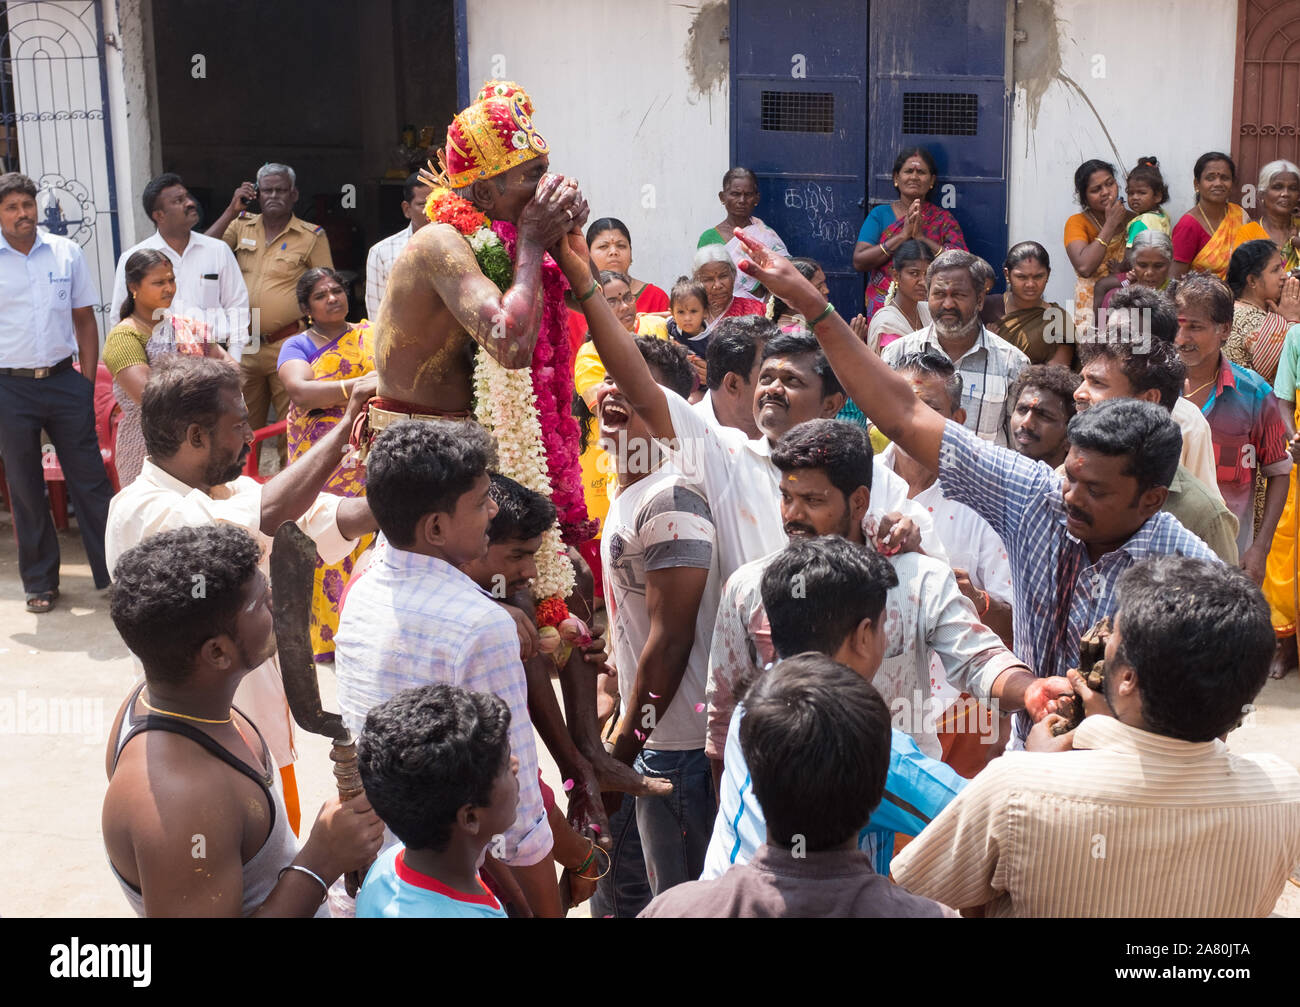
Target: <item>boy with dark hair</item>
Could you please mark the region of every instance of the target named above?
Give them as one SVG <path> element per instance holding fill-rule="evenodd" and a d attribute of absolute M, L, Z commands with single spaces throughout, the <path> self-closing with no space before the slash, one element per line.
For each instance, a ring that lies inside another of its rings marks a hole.
<path fill-rule="evenodd" d="M 388 847 L 370 869 L 356 901 L 357 918 L 427 918 L 506 917 L 505 911 L 477 873 L 488 844 L 513 824 L 519 797 L 518 760 L 510 754 L 510 709 L 499 697 L 443 684 L 404 690 L 368 712 L 357 746 L 360 775 L 375 811 L 402 844 Z"/>
<path fill-rule="evenodd" d="M 529 585 L 538 574 L 535 559 L 543 534 L 554 522 L 555 508 L 550 500 L 510 478 L 492 472 L 490 494 L 498 509 L 488 528 L 489 546 L 483 558 L 463 564 L 461 568 L 481 589 L 500 602 L 515 620 L 522 641 L 527 636 L 532 646 L 521 656 L 528 682 L 528 711 L 538 735 L 551 753 L 562 778 L 570 782 L 567 823 L 543 782 L 542 793 L 555 842 L 554 859 L 577 876 L 570 881 L 576 904 L 594 889 L 594 879 L 602 867 L 591 854 L 591 842 L 568 824 L 591 823 L 597 839 L 608 843 L 609 827 L 600 796 L 604 791 L 620 791 L 639 796 L 668 794 L 672 788 L 666 781 L 646 779 L 605 751 L 593 716 L 584 716 L 580 707 L 589 702 L 594 712 L 595 697 L 594 670 L 586 651 L 597 651 L 603 663 L 604 647 L 597 633 L 591 647 L 574 649 L 559 671 L 569 718 L 567 724 L 551 682 L 557 666 L 552 655 L 537 650 L 539 642 Z"/>
<path fill-rule="evenodd" d="M 773 321 L 760 314 L 720 319 L 711 332 L 706 365 L 706 395 L 692 407 L 708 421 L 720 426 L 739 429 L 751 440 L 761 435 L 754 421 L 753 399 L 761 361 L 761 350 L 768 340 L 779 333 L 779 329 Z"/>
<path fill-rule="evenodd" d="M 258 726 L 231 703 L 241 680 L 275 653 L 269 584 L 259 569 L 260 547 L 244 530 L 226 525 L 206 525 L 163 532 L 124 552 L 117 565 L 110 605 L 115 627 L 144 667 L 144 682 L 134 688 L 115 718 L 106 755 L 109 782 L 102 813 L 103 836 L 110 867 L 136 913 L 143 916 L 310 916 L 320 911 L 328 885 L 345 872 L 363 868 L 380 848 L 383 827 L 364 794 L 342 805 L 336 797 L 326 802 L 301 850 L 294 836 L 272 758 Z"/>
<path fill-rule="evenodd" d="M 1070 676 L 1086 713 L 1083 723 L 1066 735 L 1049 739 L 1051 717 L 1034 729 L 1049 750 L 1008 754 L 990 766 L 893 862 L 893 876 L 907 890 L 962 908 L 982 906 L 986 916 L 1073 917 L 1263 917 L 1273 909 L 1300 854 L 1300 774 L 1283 760 L 1267 754 L 1235 754 L 1222 742 L 1252 705 L 1266 679 L 1274 643 L 1268 608 L 1257 587 L 1238 569 L 1202 560 L 1162 557 L 1135 564 L 1122 574 L 1113 630 L 1106 643 L 1103 689 L 1094 693 L 1074 671 Z"/>
<path fill-rule="evenodd" d="M 1007 418 L 1008 444 L 1020 454 L 1056 467 L 1063 464 L 1069 447 L 1067 431 L 1069 421 L 1076 413 L 1075 392 L 1081 382 L 1079 376 L 1063 365 L 1040 364 L 1027 367 L 1013 383 L 1008 398 L 1009 412 Z"/>
<path fill-rule="evenodd" d="M 460 568 L 483 558 L 489 545 L 488 528 L 498 509 L 491 496 L 488 469 L 495 461 L 495 444 L 488 433 L 476 423 L 404 419 L 383 430 L 375 440 L 367 465 L 367 497 L 383 534 L 371 564 L 351 581 L 341 609 L 335 664 L 341 712 L 350 729 L 359 736 L 368 710 L 406 688 L 435 683 L 453 684 L 498 695 L 511 709 L 511 747 L 520 764 L 520 799 L 517 817 L 493 852 L 513 873 L 536 916 L 561 916 L 552 853 L 553 840 L 539 786 L 535 742 L 527 705 L 527 686 L 514 619 Z"/>
<path fill-rule="evenodd" d="M 749 863 L 734 865 L 718 880 L 689 882 L 661 895 L 642 913 L 642 917 L 773 918 L 845 918 L 930 917 L 954 914 L 932 901 L 911 896 L 892 886 L 857 847 L 857 834 L 884 796 L 890 757 L 890 716 L 881 697 L 863 677 L 821 653 L 802 653 L 785 660 L 756 683 L 748 695 L 739 739 L 752 775 L 754 794 L 767 811 L 767 840 Z"/>

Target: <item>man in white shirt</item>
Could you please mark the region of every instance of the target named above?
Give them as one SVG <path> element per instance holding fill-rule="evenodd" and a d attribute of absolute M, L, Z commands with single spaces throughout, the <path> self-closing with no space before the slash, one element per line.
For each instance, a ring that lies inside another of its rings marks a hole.
<path fill-rule="evenodd" d="M 962 375 L 964 388 L 962 405 L 967 415 L 964 425 L 984 439 L 1007 447 L 1007 440 L 1003 418 L 1009 387 L 1021 370 L 1029 364 L 1028 357 L 1016 347 L 984 328 L 979 318 L 984 299 L 984 284 L 975 274 L 973 267 L 980 260 L 969 252 L 958 249 L 949 249 L 939 254 L 927 270 L 931 324 L 891 343 L 882 353 L 882 359 L 892 368 L 903 355 L 931 347 L 948 357 Z"/>
<path fill-rule="evenodd" d="M 133 253 L 145 249 L 161 250 L 173 263 L 177 291 L 171 309 L 173 314 L 204 322 L 209 328 L 209 337 L 227 347 L 232 357 L 238 360 L 247 341 L 250 320 L 248 291 L 234 255 L 225 242 L 193 230 L 199 219 L 198 205 L 177 173 L 164 173 L 150 180 L 141 196 L 144 209 L 157 228 L 155 233 L 123 252 L 117 263 L 110 315 L 115 321 L 127 294 L 124 266 Z"/>
<path fill-rule="evenodd" d="M 754 420 L 754 389 L 757 384 L 763 347 L 769 339 L 780 333 L 776 324 L 761 314 L 720 319 L 710 335 L 707 353 L 706 394 L 692 408 L 708 421 L 718 426 L 739 429 L 750 439 L 760 437 L 761 433 Z"/>
<path fill-rule="evenodd" d="M 419 180 L 419 173 L 411 173 L 404 182 L 402 212 L 409 222 L 405 228 L 381 240 L 371 247 L 367 256 L 366 279 L 366 298 L 367 316 L 372 322 L 377 320 L 386 290 L 387 282 L 393 266 L 414 233 L 429 223 L 425 210 L 425 204 L 431 189 Z"/>
<path fill-rule="evenodd" d="M 721 578 L 725 581 L 739 566 L 775 551 L 785 545 L 778 495 L 779 476 L 770 459 L 771 444 L 794 426 L 809 419 L 834 417 L 844 405 L 845 395 L 815 338 L 806 334 L 781 334 L 768 341 L 761 352 L 759 376 L 754 388 L 754 419 L 763 436 L 750 440 L 740 431 L 708 423 L 686 400 L 656 383 L 632 337 L 620 326 L 592 325 L 593 342 L 609 374 L 654 437 L 666 442 L 677 470 L 700 485 L 714 517 Z M 944 555 L 924 510 L 906 499 L 906 483 L 877 464 L 872 508 L 880 513 L 898 511 L 916 522 L 927 554 Z"/>
<path fill-rule="evenodd" d="M 4 461 L 18 547 L 18 564 L 29 612 L 49 612 L 58 596 L 60 556 L 58 539 L 46 499 L 41 434 L 47 434 L 57 453 L 72 500 L 96 589 L 109 586 L 109 571 L 104 562 L 104 526 L 113 489 L 105 469 L 96 435 L 93 389 L 98 366 L 99 334 L 95 315 L 99 297 L 79 245 L 67 238 L 38 230 L 37 188 L 31 179 L 16 172 L 0 175 L 0 454 Z M 80 360 L 81 374 L 74 369 L 74 356 Z"/>
<path fill-rule="evenodd" d="M 1023 707 L 1025 690 L 1042 688 L 1027 667 L 978 619 L 969 601 L 962 596 L 946 563 L 912 551 L 891 556 L 900 584 L 889 592 L 883 621 L 889 644 L 873 682 L 895 717 L 895 725 L 913 737 L 922 751 L 936 759 L 942 754 L 936 733 L 937 709 L 931 701 L 931 652 L 938 654 L 949 682 L 979 699 L 995 698 L 1010 711 Z M 773 453 L 781 475 L 780 510 L 788 536 L 838 535 L 863 548 L 878 548 L 863 532 L 863 518 L 874 510 L 874 469 L 867 432 L 845 421 L 818 421 L 802 424 L 784 436 Z M 725 583 L 711 645 L 708 686 L 708 756 L 720 762 L 733 713 L 738 683 L 753 676 L 775 657 L 759 590 L 763 573 L 777 551 L 743 566 Z"/>
<path fill-rule="evenodd" d="M 252 431 L 240 389 L 239 372 L 227 363 L 204 357 L 175 356 L 162 359 L 153 371 L 142 398 L 141 426 L 149 452 L 139 477 L 113 498 L 108 512 L 106 555 L 110 571 L 124 552 L 154 534 L 182 527 L 226 523 L 244 528 L 264 546 L 263 569 L 268 574 L 271 537 L 284 521 L 295 521 L 316 543 L 321 559 L 334 564 L 350 553 L 361 536 L 378 528 L 365 498 L 345 498 L 320 492 L 348 447 L 352 421 L 374 391 L 374 382 L 357 381 L 342 421 L 293 464 L 263 484 L 240 474 L 250 449 Z M 296 830 L 297 791 L 293 773 L 293 731 L 277 660 L 272 657 L 242 679 L 234 701 L 259 727 L 284 778 L 286 801 Z"/>

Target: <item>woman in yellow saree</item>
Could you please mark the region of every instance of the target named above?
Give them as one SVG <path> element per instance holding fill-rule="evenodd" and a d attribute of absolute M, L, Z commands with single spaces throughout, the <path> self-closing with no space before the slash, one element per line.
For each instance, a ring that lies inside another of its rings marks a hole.
<path fill-rule="evenodd" d="M 1229 201 L 1235 185 L 1235 164 L 1227 154 L 1211 151 L 1198 158 L 1194 168 L 1194 184 L 1197 201 L 1195 207 L 1181 218 L 1173 230 L 1174 263 L 1172 273 L 1176 279 L 1189 271 L 1213 273 L 1221 280 L 1225 280 L 1232 253 L 1244 239 L 1241 231 L 1249 221 L 1242 207 Z"/>
<path fill-rule="evenodd" d="M 1093 158 L 1079 166 L 1074 175 L 1075 188 L 1082 211 L 1068 218 L 1064 230 L 1063 244 L 1077 277 L 1074 300 L 1074 322 L 1078 341 L 1091 341 L 1089 333 L 1096 325 L 1094 290 L 1097 281 L 1115 272 L 1124 259 L 1126 251 L 1126 228 L 1132 216 L 1120 198 L 1113 165 Z"/>
<path fill-rule="evenodd" d="M 298 300 L 312 324 L 306 331 L 284 341 L 278 360 L 278 373 L 291 399 L 287 420 L 288 457 L 291 464 L 342 419 L 349 396 L 358 381 L 376 383 L 373 348 L 367 320 L 353 325 L 347 321 L 348 295 L 337 273 L 327 268 L 308 269 L 297 285 Z M 318 558 L 310 626 L 316 661 L 332 661 L 340 598 L 355 564 L 375 536 L 364 536 L 350 555 L 330 566 Z M 323 491 L 348 498 L 364 495 L 365 470 L 354 453 L 345 457 L 323 487 Z"/>
<path fill-rule="evenodd" d="M 1300 577 L 1297 570 L 1297 542 L 1300 537 L 1300 502 L 1297 497 L 1297 467 L 1292 467 L 1286 506 L 1277 526 L 1267 561 L 1263 592 L 1269 604 L 1273 627 L 1279 641 L 1269 673 L 1271 678 L 1280 678 L 1298 665 L 1296 641 L 1297 624 L 1300 620 Z M 1293 460 L 1300 460 L 1300 439 L 1296 437 L 1300 414 L 1297 408 L 1297 385 L 1300 380 L 1300 325 L 1291 327 L 1286 336 L 1278 366 L 1274 390 L 1289 438 Z"/>

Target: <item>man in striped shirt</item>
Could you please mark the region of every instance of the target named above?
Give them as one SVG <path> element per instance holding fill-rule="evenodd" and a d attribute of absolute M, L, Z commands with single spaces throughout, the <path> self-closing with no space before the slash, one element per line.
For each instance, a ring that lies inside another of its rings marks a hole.
<path fill-rule="evenodd" d="M 751 261 L 741 263 L 771 291 L 814 322 L 814 331 L 847 391 L 883 433 L 941 478 L 947 497 L 966 504 L 984 517 L 1007 545 L 1013 574 L 1015 647 L 1019 657 L 1040 676 L 1059 676 L 1078 663 L 1079 640 L 1098 620 L 1115 612 L 1118 577 L 1132 565 L 1152 556 L 1173 554 L 1218 561 L 1213 552 L 1162 509 L 1179 463 L 1182 439 L 1176 422 L 1158 405 L 1128 399 L 1100 403 L 1069 422 L 1070 443 L 1063 481 L 1050 467 L 988 442 L 917 400 L 908 382 L 872 353 L 814 287 L 786 262 L 750 240 Z M 1028 734 L 1028 719 L 1017 718 L 1017 738 Z M 1040 693 L 1050 712 L 1055 700 Z"/>
<path fill-rule="evenodd" d="M 1088 715 L 1075 731 L 1050 739 L 1051 717 L 1034 729 L 1029 748 L 1056 743 L 1069 751 L 1011 753 L 990 764 L 892 863 L 893 878 L 907 890 L 958 908 L 982 907 L 985 916 L 1186 917 L 1264 916 L 1270 913 L 1300 857 L 1300 773 L 1274 755 L 1234 755 L 1224 743 L 1263 687 L 1274 646 L 1268 607 L 1257 587 L 1238 569 L 1203 560 L 1163 557 L 1132 566 L 1120 579 L 1118 613 L 1106 647 L 1103 690 L 1096 694 L 1073 672 L 1070 677 Z"/>

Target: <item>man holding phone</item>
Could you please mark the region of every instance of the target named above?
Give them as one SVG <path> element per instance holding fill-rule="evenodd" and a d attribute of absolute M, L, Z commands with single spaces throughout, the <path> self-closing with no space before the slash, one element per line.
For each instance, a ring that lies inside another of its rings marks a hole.
<path fill-rule="evenodd" d="M 222 238 L 234 253 L 247 288 L 252 315 L 252 342 L 241 360 L 243 393 L 253 429 L 266 425 L 270 405 L 274 403 L 276 418 L 286 417 L 290 399 L 278 376 L 277 367 L 281 340 L 304 329 L 303 313 L 295 290 L 300 277 L 312 267 L 334 267 L 327 237 L 321 228 L 301 220 L 292 212 L 299 196 L 294 169 L 284 164 L 266 163 L 257 171 L 256 184 L 244 181 L 235 191 L 230 204 L 206 234 Z M 246 208 L 255 197 L 260 201 L 261 213 L 249 212 Z M 285 439 L 279 438 L 280 460 L 285 461 Z"/>

